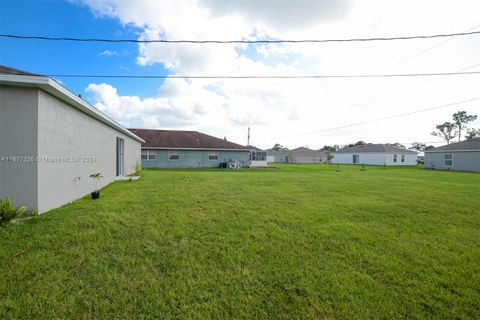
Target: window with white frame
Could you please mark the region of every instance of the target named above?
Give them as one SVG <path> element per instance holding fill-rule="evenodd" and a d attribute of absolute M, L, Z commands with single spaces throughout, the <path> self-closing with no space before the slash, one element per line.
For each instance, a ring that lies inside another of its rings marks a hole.
<path fill-rule="evenodd" d="M 397 160 L 397 156 L 395 153 L 393 156 L 393 162 L 395 162 L 396 164 Z"/>
<path fill-rule="evenodd" d="M 401 156 L 401 162 L 404 163 L 405 161 L 405 156 L 403 153 Z"/>
<path fill-rule="evenodd" d="M 209 153 L 208 156 L 208 160 L 210 161 L 214 161 L 218 160 L 218 153 Z"/>
<path fill-rule="evenodd" d="M 453 162 L 453 155 L 451 154 L 445 154 L 444 157 L 444 165 L 447 166 L 452 166 Z"/>
<path fill-rule="evenodd" d="M 168 155 L 168 159 L 173 161 L 180 160 L 180 153 L 178 152 L 169 152 Z"/>
<path fill-rule="evenodd" d="M 155 160 L 156 158 L 156 152 L 153 150 L 142 150 L 141 153 L 141 159 L 144 160 Z"/>

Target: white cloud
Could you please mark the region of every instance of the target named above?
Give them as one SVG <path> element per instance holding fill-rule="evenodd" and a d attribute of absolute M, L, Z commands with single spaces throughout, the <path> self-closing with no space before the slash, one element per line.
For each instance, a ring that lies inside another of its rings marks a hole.
<path fill-rule="evenodd" d="M 102 52 L 101 51 L 100 56 L 112 56 L 119 55 L 118 52 L 109 50 L 106 50 Z"/>
<path fill-rule="evenodd" d="M 436 123 L 448 120 L 453 112 L 463 109 L 480 115 L 480 105 L 478 101 L 396 119 L 330 132 L 292 137 L 296 134 L 349 124 L 467 99 L 478 95 L 476 75 L 459 77 L 427 78 L 298 80 L 282 79 L 236 79 L 195 79 L 191 80 L 167 79 L 156 97 L 145 99 L 123 96 L 108 84 L 92 84 L 87 88 L 98 108 L 129 126 L 168 128 L 194 128 L 242 142 L 247 125 L 252 126 L 252 141 L 266 148 L 277 142 L 293 147 L 306 144 L 316 148 L 325 144 L 346 143 L 359 139 L 376 142 L 436 141 L 430 134 Z M 383 1 L 379 0 L 335 1 L 238 0 L 234 1 L 212 0 L 140 1 L 104 0 L 83 0 L 96 15 L 117 18 L 121 23 L 139 27 L 140 39 L 172 39 L 217 40 L 278 38 L 285 39 L 315 39 L 411 35 L 458 32 L 480 28 L 477 17 L 480 7 L 479 1 Z M 480 50 L 479 37 L 458 37 L 448 41 L 444 39 L 356 43 L 258 45 L 140 44 L 136 63 L 145 66 L 161 64 L 173 74 L 182 75 L 282 75 L 395 73 L 457 71 L 479 63 L 477 54 Z"/>

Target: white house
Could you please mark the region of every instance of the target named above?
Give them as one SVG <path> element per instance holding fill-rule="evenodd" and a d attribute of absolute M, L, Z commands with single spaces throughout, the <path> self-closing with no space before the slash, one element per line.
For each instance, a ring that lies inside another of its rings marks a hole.
<path fill-rule="evenodd" d="M 400 148 L 386 144 L 366 144 L 343 149 L 333 153 L 334 157 L 331 163 L 344 164 L 355 164 L 396 166 L 397 165 L 417 165 L 417 152 Z"/>
<path fill-rule="evenodd" d="M 425 151 L 424 164 L 425 168 L 446 170 L 480 172 L 480 139 L 474 139 L 446 145 Z"/>
<path fill-rule="evenodd" d="M 98 187 L 102 187 L 119 177 L 134 172 L 134 166 L 140 159 L 140 150 L 143 140 L 52 79 L 47 77 L 3 66 L 0 66 L 0 197 L 11 196 L 15 197 L 15 205 L 25 205 L 41 213 L 75 200 L 94 191 L 94 183 L 89 175 L 100 172 L 103 176 Z"/>
<path fill-rule="evenodd" d="M 309 163 L 322 163 L 326 161 L 326 156 L 325 152 L 321 151 L 314 150 L 304 147 L 300 147 L 290 150 L 275 150 L 271 149 L 267 150 L 267 158 L 268 162 L 281 162 L 302 164 Z"/>

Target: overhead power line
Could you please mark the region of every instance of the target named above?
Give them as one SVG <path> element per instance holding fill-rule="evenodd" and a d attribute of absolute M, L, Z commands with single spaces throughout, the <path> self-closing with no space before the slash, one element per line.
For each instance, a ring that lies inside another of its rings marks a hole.
<path fill-rule="evenodd" d="M 61 41 L 88 42 L 126 43 L 159 43 L 172 44 L 176 43 L 205 44 L 267 44 L 290 43 L 319 43 L 342 42 L 358 42 L 381 41 L 406 40 L 439 38 L 463 36 L 468 36 L 480 34 L 480 31 L 472 31 L 470 32 L 466 32 L 442 34 L 405 36 L 385 37 L 359 38 L 329 39 L 313 39 L 287 40 L 289 39 L 281 40 L 209 40 L 168 40 L 164 39 L 152 40 L 130 39 L 87 38 L 71 37 L 59 37 L 39 36 L 8 34 L 0 34 L 0 37 L 27 40 Z"/>
<path fill-rule="evenodd" d="M 480 71 L 469 71 L 467 72 L 449 72 L 427 73 L 386 74 L 377 74 L 337 75 L 333 74 L 327 75 L 241 75 L 237 76 L 233 75 L 114 75 L 96 74 L 98 75 L 90 74 L 46 74 L 43 76 L 63 78 L 115 78 L 138 79 L 328 79 L 335 78 L 339 79 L 346 78 L 378 78 L 401 77 L 418 77 L 441 76 L 473 75 L 480 74 Z"/>
<path fill-rule="evenodd" d="M 284 139 L 297 137 L 309 135 L 331 131 L 362 125 L 383 121 L 420 113 L 438 109 L 452 106 L 470 102 L 480 100 L 480 97 L 476 97 L 470 99 L 459 101 L 437 106 L 421 109 L 414 111 L 403 113 L 385 117 L 353 123 L 341 126 L 324 129 L 292 135 L 285 136 L 273 138 L 274 139 Z"/>

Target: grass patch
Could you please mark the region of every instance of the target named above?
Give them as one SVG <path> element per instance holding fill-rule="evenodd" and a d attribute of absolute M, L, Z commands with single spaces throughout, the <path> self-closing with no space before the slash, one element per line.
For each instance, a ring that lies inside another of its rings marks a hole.
<path fill-rule="evenodd" d="M 101 199 L 93 201 L 86 197 L 34 219 L 0 228 L 0 263 L 2 270 L 0 281 L 0 318 L 198 318 L 349 318 L 479 318 L 480 312 L 480 174 L 435 171 L 401 167 L 388 168 L 369 166 L 365 172 L 358 166 L 341 166 L 340 172 L 330 165 L 278 165 L 278 169 L 225 170 L 145 170 L 138 182 L 118 181 L 101 190 Z"/>

